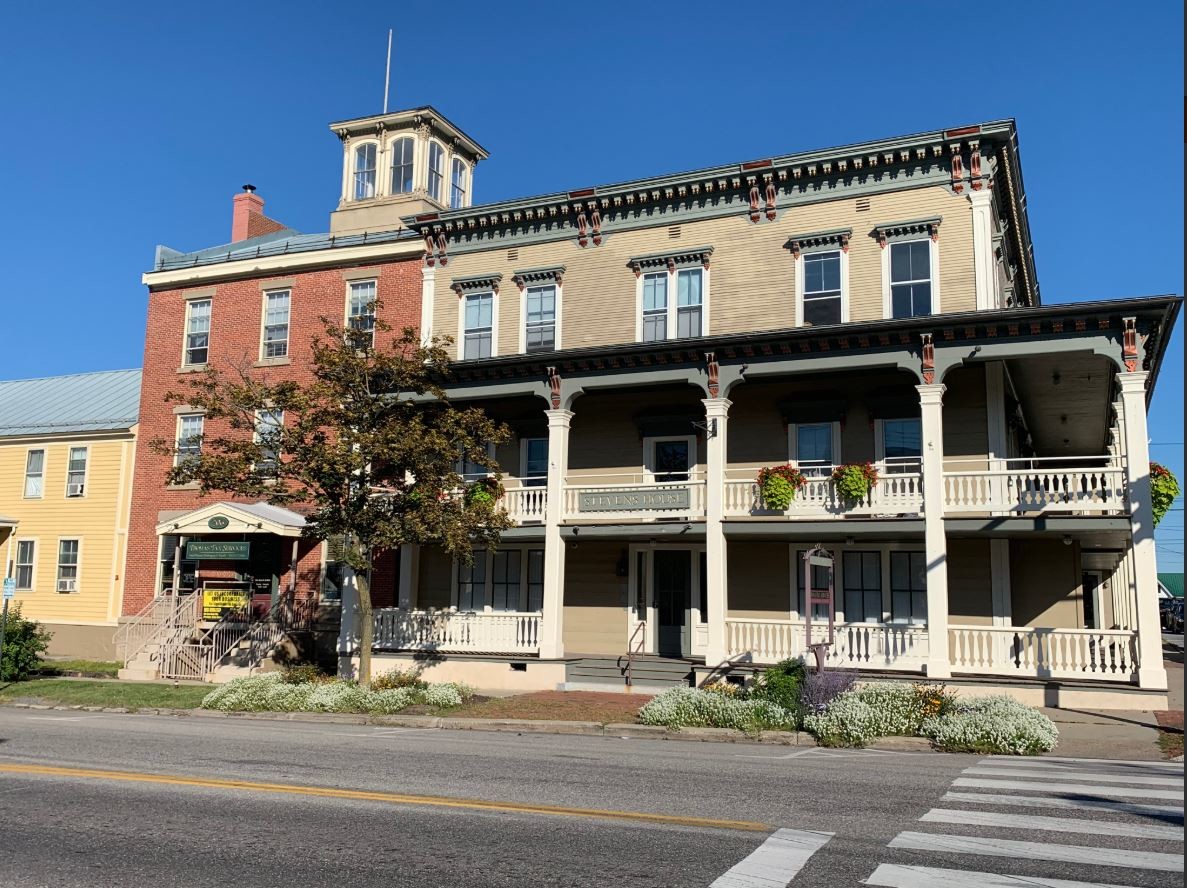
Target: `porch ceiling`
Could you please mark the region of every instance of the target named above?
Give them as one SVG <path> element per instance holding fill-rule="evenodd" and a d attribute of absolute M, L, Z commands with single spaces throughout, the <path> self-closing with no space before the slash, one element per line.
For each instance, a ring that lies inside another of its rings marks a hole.
<path fill-rule="evenodd" d="M 1041 456 L 1065 456 L 1100 455 L 1106 452 L 1110 419 L 1113 369 L 1109 360 L 1101 355 L 1056 351 L 1049 354 L 1007 361 L 1009 373 L 1020 402 L 1036 452 Z"/>

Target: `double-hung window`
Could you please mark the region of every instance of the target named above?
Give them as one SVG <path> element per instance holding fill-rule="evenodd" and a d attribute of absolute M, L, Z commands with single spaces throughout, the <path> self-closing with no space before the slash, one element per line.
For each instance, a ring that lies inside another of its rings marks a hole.
<path fill-rule="evenodd" d="M 16 590 L 31 591 L 33 587 L 36 543 L 32 540 L 19 540 L 16 547 L 15 578 Z"/>
<path fill-rule="evenodd" d="M 915 472 L 920 470 L 922 449 L 921 421 L 917 418 L 887 419 L 882 421 L 882 445 L 883 456 L 887 470 L 893 473 Z"/>
<path fill-rule="evenodd" d="M 553 351 L 556 347 L 556 312 L 557 306 L 556 287 L 550 284 L 541 286 L 527 287 L 525 295 L 525 352 Z"/>
<path fill-rule="evenodd" d="M 809 326 L 840 324 L 843 319 L 842 303 L 843 299 L 841 274 L 842 254 L 840 250 L 803 254 L 803 305 L 802 324 Z"/>
<path fill-rule="evenodd" d="M 834 463 L 834 424 L 830 422 L 824 423 L 806 423 L 792 425 L 792 458 L 801 472 L 812 477 L 824 477 L 831 473 Z"/>
<path fill-rule="evenodd" d="M 414 156 L 415 142 L 412 137 L 403 137 L 392 143 L 391 189 L 393 194 L 410 193 L 413 189 Z"/>
<path fill-rule="evenodd" d="M 377 147 L 376 143 L 366 143 L 356 148 L 354 154 L 354 200 L 370 199 L 376 196 L 376 179 Z"/>
<path fill-rule="evenodd" d="M 643 275 L 642 322 L 642 338 L 643 342 L 660 341 L 667 339 L 668 294 L 668 272 L 662 271 Z"/>
<path fill-rule="evenodd" d="M 918 551 L 891 551 L 890 558 L 892 621 L 897 622 L 922 623 L 927 620 L 926 566 L 925 553 Z"/>
<path fill-rule="evenodd" d="M 472 562 L 468 565 L 459 561 L 457 567 L 458 572 L 457 585 L 457 610 L 462 611 L 483 611 L 485 607 L 487 555 L 486 549 L 475 549 L 472 554 Z"/>
<path fill-rule="evenodd" d="M 489 358 L 493 353 L 494 308 L 494 294 L 490 292 L 467 294 L 464 298 L 463 359 L 467 360 Z"/>
<path fill-rule="evenodd" d="M 526 612 L 542 612 L 544 584 L 543 578 L 544 566 L 544 549 L 527 549 L 526 553 L 527 561 L 527 581 Z"/>
<path fill-rule="evenodd" d="M 891 311 L 893 319 L 928 315 L 932 313 L 932 293 L 931 254 L 932 242 L 928 239 L 890 243 L 890 289 Z"/>
<path fill-rule="evenodd" d="M 516 611 L 520 608 L 521 585 L 521 551 L 516 549 L 501 549 L 493 554 L 491 569 L 492 578 L 492 609 L 496 611 Z"/>
<path fill-rule="evenodd" d="M 288 353 L 291 294 L 288 289 L 265 292 L 264 320 L 262 342 L 262 358 L 284 358 Z"/>
<path fill-rule="evenodd" d="M 677 338 L 698 337 L 702 335 L 703 278 L 703 269 L 699 268 L 680 269 L 677 273 Z"/>
<path fill-rule="evenodd" d="M 44 493 L 45 450 L 39 449 L 27 451 L 24 491 L 24 498 L 41 498 Z"/>
<path fill-rule="evenodd" d="M 466 164 L 459 158 L 453 158 L 451 165 L 451 182 L 450 207 L 454 209 L 462 208 L 465 204 L 466 188 Z"/>
<path fill-rule="evenodd" d="M 279 459 L 280 449 L 280 434 L 283 427 L 284 415 L 283 410 L 273 409 L 256 410 L 255 419 L 255 438 L 260 450 L 259 459 L 256 464 L 256 470 L 266 475 L 274 474 Z"/>
<path fill-rule="evenodd" d="M 878 551 L 844 551 L 842 558 L 842 574 L 844 617 L 846 622 L 882 622 L 882 553 Z"/>
<path fill-rule="evenodd" d="M 548 439 L 544 437 L 521 439 L 520 445 L 522 450 L 521 480 L 524 486 L 542 486 L 546 484 L 548 469 Z"/>
<path fill-rule="evenodd" d="M 87 469 L 88 447 L 71 447 L 69 453 L 67 471 L 67 482 L 66 497 L 82 497 L 84 493 Z"/>
<path fill-rule="evenodd" d="M 78 591 L 79 539 L 61 539 L 59 545 L 57 576 L 57 592 L 62 593 L 73 593 Z"/>
<path fill-rule="evenodd" d="M 429 197 L 438 202 L 442 199 L 444 151 L 440 144 L 430 141 L 428 153 L 428 172 L 427 185 Z"/>
<path fill-rule="evenodd" d="M 377 296 L 377 285 L 375 281 L 363 281 L 350 283 L 348 298 L 348 328 L 361 334 L 361 346 L 370 347 L 374 345 L 375 304 Z"/>
<path fill-rule="evenodd" d="M 678 482 L 688 482 L 695 459 L 695 438 L 691 436 L 672 438 L 650 438 L 645 440 L 645 454 L 647 461 L 645 468 L 652 481 L 657 483 Z"/>
<path fill-rule="evenodd" d="M 183 414 L 178 416 L 177 435 L 175 451 L 175 465 L 181 465 L 195 459 L 201 454 L 202 440 L 204 429 L 204 414 Z"/>
<path fill-rule="evenodd" d="M 209 354 L 209 338 L 212 302 L 208 299 L 191 300 L 187 303 L 185 348 L 184 361 L 187 366 L 207 364 Z"/>

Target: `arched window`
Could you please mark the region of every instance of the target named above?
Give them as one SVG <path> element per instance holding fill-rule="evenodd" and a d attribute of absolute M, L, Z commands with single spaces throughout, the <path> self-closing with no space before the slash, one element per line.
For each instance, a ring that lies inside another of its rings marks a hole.
<path fill-rule="evenodd" d="M 365 143 L 356 148 L 354 156 L 354 199 L 359 200 L 373 198 L 376 193 L 376 169 L 377 147 L 375 143 Z"/>
<path fill-rule="evenodd" d="M 392 145 L 392 184 L 391 188 L 393 194 L 410 193 L 413 189 L 414 150 L 415 144 L 413 137 L 406 137 L 396 140 Z"/>
<path fill-rule="evenodd" d="M 435 142 L 430 142 L 428 156 L 428 195 L 433 199 L 440 202 L 442 198 L 443 172 L 443 162 L 444 152 L 441 146 Z"/>
<path fill-rule="evenodd" d="M 451 167 L 451 188 L 450 207 L 455 209 L 464 207 L 466 194 L 466 165 L 460 158 L 454 158 Z"/>

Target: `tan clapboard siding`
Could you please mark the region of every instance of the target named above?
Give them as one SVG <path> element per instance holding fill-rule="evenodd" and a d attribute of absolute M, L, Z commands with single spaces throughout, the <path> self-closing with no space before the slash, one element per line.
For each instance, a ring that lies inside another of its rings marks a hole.
<path fill-rule="evenodd" d="M 1010 540 L 1010 568 L 1012 607 L 1012 621 L 1014 625 L 1056 628 L 1080 628 L 1084 626 L 1079 567 L 1079 544 L 1066 545 L 1059 539 Z"/>
<path fill-rule="evenodd" d="M 787 543 L 743 541 L 729 541 L 728 545 L 727 576 L 728 588 L 727 617 L 743 619 L 789 619 L 791 596 L 790 552 Z"/>
<path fill-rule="evenodd" d="M 853 197 L 788 209 L 776 222 L 751 223 L 747 215 L 680 223 L 680 238 L 669 238 L 669 221 L 647 229 L 608 234 L 602 246 L 581 248 L 574 240 L 519 246 L 517 258 L 509 261 L 507 248 L 451 256 L 448 265 L 437 268 L 433 322 L 436 333 L 457 336 L 459 299 L 449 287 L 453 278 L 502 273 L 498 298 L 498 354 L 513 354 L 519 351 L 520 293 L 510 277 L 518 269 L 564 265 L 561 348 L 573 348 L 635 342 L 636 280 L 626 263 L 633 256 L 695 246 L 713 246 L 709 293 L 710 335 L 741 333 L 794 326 L 794 263 L 786 246 L 789 236 L 839 228 L 853 228 L 849 257 L 851 321 L 869 321 L 883 318 L 882 252 L 873 234 L 873 225 L 942 215 L 939 240 L 941 307 L 946 312 L 975 309 L 972 257 L 971 216 L 967 199 L 936 186 L 870 196 L 870 210 L 858 213 Z"/>
<path fill-rule="evenodd" d="M 988 539 L 949 539 L 947 543 L 949 601 L 949 621 L 956 624 L 991 625 L 993 616 L 990 558 L 990 544 Z"/>
<path fill-rule="evenodd" d="M 576 399 L 570 437 L 568 477 L 599 475 L 617 475 L 600 480 L 590 479 L 590 483 L 633 483 L 641 480 L 644 456 L 643 445 L 635 417 L 645 413 L 685 412 L 695 416 L 704 415 L 698 393 L 690 388 L 686 391 L 668 389 L 660 391 L 624 394 L 592 394 Z M 697 435 L 697 469 L 703 469 L 705 458 L 703 436 Z M 691 435 L 697 431 L 690 424 L 686 434 Z"/>
<path fill-rule="evenodd" d="M 451 606 L 453 565 L 451 557 L 442 549 L 436 546 L 423 546 L 420 553 L 419 567 L 418 594 L 414 606 L 418 608 L 447 608 Z"/>
<path fill-rule="evenodd" d="M 987 404 L 984 369 L 981 365 L 956 369 L 946 376 L 943 412 L 945 461 L 952 470 L 971 470 L 987 467 L 988 446 Z"/>
<path fill-rule="evenodd" d="M 581 543 L 578 548 L 566 550 L 563 642 L 566 654 L 615 654 L 624 652 L 627 642 L 627 620 L 625 610 L 628 579 L 616 576 L 614 571 L 624 545 L 615 543 Z"/>

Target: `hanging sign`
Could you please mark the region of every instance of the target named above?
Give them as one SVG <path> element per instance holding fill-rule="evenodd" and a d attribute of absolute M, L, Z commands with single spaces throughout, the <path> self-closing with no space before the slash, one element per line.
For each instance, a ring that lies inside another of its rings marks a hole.
<path fill-rule="evenodd" d="M 250 560 L 250 542 L 242 541 L 188 541 L 186 545 L 185 560 Z"/>
<path fill-rule="evenodd" d="M 806 604 L 805 609 L 805 647 L 815 652 L 818 670 L 823 668 L 826 656 L 825 649 L 834 642 L 834 560 L 830 552 L 818 546 L 804 553 L 803 560 L 804 582 Z M 812 625 L 814 612 L 818 608 L 824 609 L 827 614 L 827 636 L 822 639 L 818 638 L 819 633 L 814 635 Z"/>

